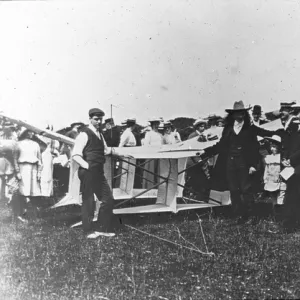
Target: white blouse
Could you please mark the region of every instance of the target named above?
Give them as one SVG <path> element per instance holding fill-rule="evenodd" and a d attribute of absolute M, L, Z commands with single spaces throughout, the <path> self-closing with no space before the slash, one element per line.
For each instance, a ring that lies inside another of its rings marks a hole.
<path fill-rule="evenodd" d="M 19 154 L 18 163 L 30 163 L 34 164 L 37 163 L 41 166 L 42 164 L 40 147 L 38 143 L 29 139 L 28 139 L 23 140 L 18 142 Z"/>
<path fill-rule="evenodd" d="M 120 147 L 125 147 L 125 146 L 129 147 L 136 146 L 136 139 L 134 135 L 131 130 L 131 128 L 127 128 L 122 134 L 120 140 L 119 148 Z"/>
<path fill-rule="evenodd" d="M 161 134 L 152 130 L 146 133 L 144 141 L 144 146 L 159 146 L 163 144 L 163 138 Z"/>

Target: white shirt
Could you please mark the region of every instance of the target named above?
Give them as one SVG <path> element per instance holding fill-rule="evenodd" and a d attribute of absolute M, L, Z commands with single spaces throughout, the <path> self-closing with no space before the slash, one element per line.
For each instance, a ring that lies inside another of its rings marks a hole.
<path fill-rule="evenodd" d="M 240 132 L 244 124 L 244 121 L 240 122 L 240 123 L 236 121 L 235 120 L 233 128 L 235 133 L 238 135 Z"/>
<path fill-rule="evenodd" d="M 152 130 L 146 133 L 144 141 L 144 146 L 159 146 L 163 144 L 163 142 L 162 135 L 159 133 Z"/>
<path fill-rule="evenodd" d="M 18 142 L 19 154 L 18 163 L 24 163 L 37 164 L 38 166 L 38 172 L 39 174 L 42 170 L 42 158 L 39 144 L 38 143 L 34 141 L 29 139 L 25 139 Z"/>
<path fill-rule="evenodd" d="M 255 126 L 260 127 L 260 120 L 256 121 L 253 119 L 252 121 Z"/>
<path fill-rule="evenodd" d="M 87 144 L 88 140 L 88 135 L 84 132 L 80 132 L 78 136 L 76 137 L 74 147 L 72 152 L 72 156 L 76 156 L 77 155 L 82 157 L 83 155 L 83 150 Z M 104 153 L 107 154 L 108 154 L 109 151 L 106 143 L 105 140 L 100 132 L 96 130 L 96 129 L 93 125 L 89 125 L 88 128 L 92 130 L 101 141 L 102 138 L 104 145 Z"/>
<path fill-rule="evenodd" d="M 169 133 L 165 133 L 163 136 L 163 144 L 175 144 L 181 141 L 180 137 L 178 137 L 178 133 L 176 132 L 173 132 Z"/>
<path fill-rule="evenodd" d="M 128 146 L 131 147 L 136 146 L 136 140 L 134 134 L 132 132 L 131 128 L 127 128 L 122 134 L 120 140 L 119 148 L 120 147 Z"/>

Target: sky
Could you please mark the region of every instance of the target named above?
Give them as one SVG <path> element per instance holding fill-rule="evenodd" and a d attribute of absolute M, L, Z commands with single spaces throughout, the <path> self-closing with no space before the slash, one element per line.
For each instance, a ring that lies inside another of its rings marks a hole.
<path fill-rule="evenodd" d="M 88 110 L 93 107 L 103 108 L 108 118 L 112 114 L 118 124 L 126 118 L 135 117 L 140 124 L 145 124 L 150 117 L 163 117 L 167 119 L 182 116 L 197 118 L 212 113 L 224 114 L 224 109 L 232 107 L 234 101 L 242 100 L 247 104 L 261 104 L 264 111 L 277 109 L 280 102 L 298 100 L 300 89 L 300 3 L 296 0 L 151 0 L 105 0 L 67 1 L 5 1 L 0 3 L 0 110 L 39 126 L 45 127 L 50 124 L 59 129 L 75 121 L 88 122 Z"/>

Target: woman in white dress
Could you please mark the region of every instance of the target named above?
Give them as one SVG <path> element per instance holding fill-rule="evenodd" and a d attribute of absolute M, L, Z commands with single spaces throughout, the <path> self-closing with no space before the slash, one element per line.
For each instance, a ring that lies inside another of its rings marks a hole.
<path fill-rule="evenodd" d="M 32 140 L 34 133 L 26 129 L 20 134 L 18 143 L 19 153 L 18 162 L 21 176 L 19 193 L 27 198 L 41 196 L 41 189 L 40 184 L 42 168 L 42 159 L 40 147 L 38 143 Z"/>
<path fill-rule="evenodd" d="M 151 126 L 151 130 L 147 132 L 146 133 L 144 140 L 143 147 L 158 147 L 162 145 L 163 143 L 163 139 L 162 135 L 158 132 L 159 124 L 160 126 L 161 119 L 157 118 L 152 118 L 154 119 L 149 120 L 149 122 Z M 159 182 L 158 177 L 146 171 L 147 170 L 153 173 L 158 174 L 159 174 L 159 160 L 151 160 L 145 164 L 144 168 L 145 170 L 143 174 L 143 189 L 147 189 L 151 187 Z"/>
<path fill-rule="evenodd" d="M 51 138 L 40 137 L 42 140 L 46 145 L 46 149 L 41 153 L 43 167 L 41 173 L 41 182 L 40 180 L 41 188 L 41 196 L 45 197 L 49 197 L 53 195 L 53 158 L 54 140 L 49 139 Z"/>
<path fill-rule="evenodd" d="M 164 131 L 163 140 L 163 144 L 175 144 L 181 142 L 181 140 L 178 133 L 176 131 L 172 131 L 172 126 L 171 122 L 167 122 L 165 123 L 164 124 Z"/>

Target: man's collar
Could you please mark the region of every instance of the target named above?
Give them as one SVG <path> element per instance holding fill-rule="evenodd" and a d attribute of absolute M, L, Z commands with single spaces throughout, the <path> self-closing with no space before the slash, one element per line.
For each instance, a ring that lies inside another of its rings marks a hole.
<path fill-rule="evenodd" d="M 94 133 L 98 134 L 100 132 L 98 131 L 97 130 L 92 124 L 88 124 L 90 125 L 88 126 L 90 130 L 91 129 Z"/>
<path fill-rule="evenodd" d="M 239 122 L 235 120 L 234 125 L 235 126 L 243 126 L 244 122 L 244 120 L 241 122 Z"/>
<path fill-rule="evenodd" d="M 294 116 L 290 116 L 290 117 L 285 124 L 284 129 L 286 130 L 290 124 L 293 119 L 296 118 Z"/>

